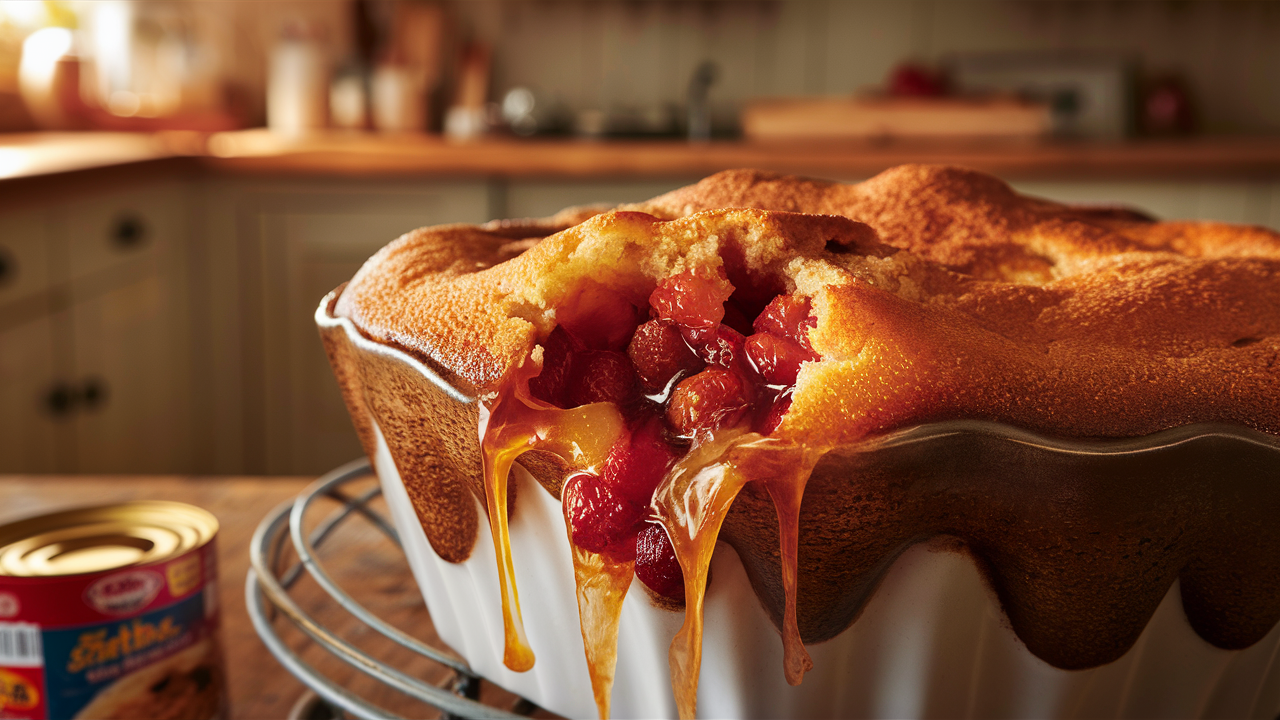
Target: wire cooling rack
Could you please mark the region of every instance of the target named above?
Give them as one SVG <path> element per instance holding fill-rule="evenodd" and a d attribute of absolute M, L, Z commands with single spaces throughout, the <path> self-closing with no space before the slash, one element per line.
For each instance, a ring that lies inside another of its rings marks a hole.
<path fill-rule="evenodd" d="M 332 716 L 348 715 L 359 718 L 401 718 L 346 688 L 308 662 L 285 641 L 280 633 L 286 622 L 301 630 L 313 644 L 382 684 L 442 711 L 446 718 L 525 719 L 538 708 L 526 700 L 517 700 L 511 711 L 478 702 L 483 679 L 455 655 L 410 636 L 368 610 L 334 581 L 320 562 L 318 551 L 340 526 L 360 517 L 400 548 L 398 534 L 387 518 L 370 507 L 370 502 L 382 493 L 378 485 L 354 494 L 347 487 L 372 474 L 368 460 L 362 459 L 343 465 L 318 479 L 295 499 L 276 508 L 258 526 L 251 542 L 251 566 L 246 579 L 246 601 L 252 624 L 267 648 L 283 665 L 334 710 Z M 452 672 L 438 686 L 409 675 L 366 652 L 309 615 L 290 593 L 305 574 L 315 581 L 330 599 L 368 629 Z M 303 530 L 308 510 L 322 497 L 338 502 L 338 506 L 309 532 Z M 290 563 L 285 561 L 289 540 L 298 558 Z"/>

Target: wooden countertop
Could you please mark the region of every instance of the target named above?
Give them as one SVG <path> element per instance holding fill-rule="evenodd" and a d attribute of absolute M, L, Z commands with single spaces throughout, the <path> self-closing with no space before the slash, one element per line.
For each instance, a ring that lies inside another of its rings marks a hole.
<path fill-rule="evenodd" d="M 359 175 L 414 175 L 526 177 L 701 177 L 728 168 L 749 167 L 781 172 L 850 179 L 866 177 L 904 163 L 960 164 L 1008 178 L 1193 178 L 1223 176 L 1280 177 L 1280 138 L 1228 138 L 1110 143 L 1071 142 L 929 141 L 877 143 L 783 143 L 644 141 L 527 140 L 497 138 L 467 143 L 451 143 L 432 136 L 406 136 L 397 140 L 374 135 L 330 134 L 293 140 L 282 139 L 262 130 L 210 135 L 202 165 L 235 172 Z"/>
<path fill-rule="evenodd" d="M 244 585 L 249 563 L 249 543 L 256 526 L 273 508 L 297 495 L 313 478 L 220 478 L 140 476 L 0 476 L 0 523 L 65 508 L 138 499 L 162 499 L 190 503 L 211 511 L 222 523 L 219 537 L 220 593 L 229 678 L 231 713 L 233 719 L 284 718 L 306 688 L 283 668 L 266 649 L 249 623 L 244 597 Z M 321 558 L 332 577 L 371 611 L 429 643 L 440 644 L 402 553 L 362 519 L 345 522 L 321 551 Z M 372 654 L 417 677 L 440 682 L 447 672 L 358 625 L 307 577 L 290 594 L 316 620 Z M 351 690 L 392 711 L 408 717 L 434 716 L 434 711 L 371 680 L 325 653 L 283 619 L 276 620 L 282 638 L 309 663 Z M 509 706 L 514 697 L 485 682 L 482 700 Z M 327 514 L 322 506 L 315 512 L 316 520 Z M 385 512 L 378 499 L 373 507 Z"/>
<path fill-rule="evenodd" d="M 491 138 L 467 143 L 448 142 L 436 136 L 328 132 L 299 138 L 282 137 L 262 129 L 210 134 L 175 132 L 148 134 L 108 133 L 39 133 L 0 135 L 0 182 L 105 168 L 166 164 L 222 173 L 321 176 L 563 178 L 644 177 L 693 178 L 736 166 L 846 179 L 867 177 L 897 164 L 922 162 L 964 165 L 1011 179 L 1142 179 L 1280 178 L 1280 137 L 1236 138 L 1231 137 L 1115 142 L 900 141 L 880 143 L 752 143 L 728 140 L 695 145 L 679 141 L 536 139 Z"/>

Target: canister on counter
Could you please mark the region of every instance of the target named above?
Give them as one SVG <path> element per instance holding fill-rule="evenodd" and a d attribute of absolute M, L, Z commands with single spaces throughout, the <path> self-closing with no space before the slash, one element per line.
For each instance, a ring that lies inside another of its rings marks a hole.
<path fill-rule="evenodd" d="M 209 512 L 174 502 L 141 501 L 59 512 L 0 526 L 0 717 L 37 720 L 75 718 L 161 718 L 211 720 L 227 716 L 225 672 L 220 644 L 215 537 L 219 523 Z"/>

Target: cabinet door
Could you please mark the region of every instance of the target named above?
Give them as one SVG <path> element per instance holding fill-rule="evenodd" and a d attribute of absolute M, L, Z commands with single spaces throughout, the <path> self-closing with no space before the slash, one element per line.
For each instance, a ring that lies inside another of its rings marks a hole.
<path fill-rule="evenodd" d="M 504 207 L 500 210 L 504 217 L 516 218 L 531 217 L 545 217 L 571 206 L 600 204 L 613 205 L 643 201 L 698 180 L 694 178 L 684 180 L 675 178 L 663 180 L 527 181 L 510 182 L 506 188 Z"/>
<path fill-rule="evenodd" d="M 321 473 L 362 453 L 312 319 L 321 298 L 351 277 L 374 252 L 403 233 L 421 226 L 451 222 L 482 222 L 488 219 L 490 204 L 488 187 L 480 182 L 403 188 L 330 188 L 314 194 L 271 197 L 262 208 L 257 225 L 261 234 L 263 320 L 261 366 L 263 428 L 260 470 L 249 452 L 250 470 L 274 473 Z"/>
<path fill-rule="evenodd" d="M 191 414 L 185 343 L 181 342 L 174 307 L 179 306 L 164 275 L 154 275 L 78 302 L 70 311 L 74 349 L 74 370 L 67 380 L 76 391 L 78 408 L 74 418 L 78 472 L 96 473 L 190 472 L 191 456 L 190 418 Z"/>
<path fill-rule="evenodd" d="M 1217 181 L 1200 183 L 1167 181 L 1100 181 L 1072 182 L 1021 182 L 1013 184 L 1017 191 L 1067 203 L 1114 205 L 1127 205 L 1150 213 L 1162 220 L 1205 220 L 1249 224 L 1275 224 L 1269 214 L 1271 199 L 1268 186 L 1258 183 Z"/>
<path fill-rule="evenodd" d="M 44 291 L 51 281 L 48 265 L 49 253 L 45 213 L 40 210 L 6 215 L 0 218 L 0 309 Z"/>
<path fill-rule="evenodd" d="M 54 391 L 58 373 L 54 362 L 52 321 L 46 316 L 0 331 L 0 473 L 23 473 L 65 471 L 73 469 L 60 463 L 74 460 L 59 451 L 59 440 L 64 440 L 62 448 L 65 452 L 65 417 L 60 419 L 49 405 L 50 395 Z"/>
<path fill-rule="evenodd" d="M 183 247 L 187 202 L 185 185 L 149 185 L 86 198 L 64 207 L 51 223 L 51 232 L 65 249 L 65 259 L 58 263 L 67 277 L 66 347 L 70 367 L 62 379 L 75 393 L 76 410 L 73 416 L 76 468 L 80 472 L 192 472 L 190 319 Z"/>

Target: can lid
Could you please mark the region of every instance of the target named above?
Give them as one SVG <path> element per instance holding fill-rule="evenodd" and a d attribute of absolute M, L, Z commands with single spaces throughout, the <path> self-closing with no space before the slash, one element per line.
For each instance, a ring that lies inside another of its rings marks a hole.
<path fill-rule="evenodd" d="M 218 522 L 210 512 L 187 504 L 162 501 L 137 501 L 112 505 L 75 509 L 26 519 L 0 527 L 0 576 L 23 577 L 63 576 L 92 573 L 164 561 L 206 544 L 218 531 Z"/>

